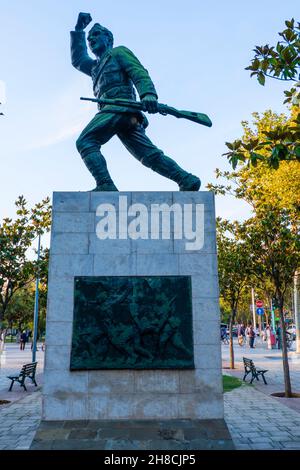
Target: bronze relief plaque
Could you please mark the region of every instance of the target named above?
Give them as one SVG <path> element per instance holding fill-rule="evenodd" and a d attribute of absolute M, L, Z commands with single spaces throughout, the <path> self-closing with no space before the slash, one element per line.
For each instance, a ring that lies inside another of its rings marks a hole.
<path fill-rule="evenodd" d="M 102 276 L 92 277 L 74 277 L 74 315 L 70 370 L 121 369 L 194 369 L 193 344 L 191 281 L 190 276 Z"/>

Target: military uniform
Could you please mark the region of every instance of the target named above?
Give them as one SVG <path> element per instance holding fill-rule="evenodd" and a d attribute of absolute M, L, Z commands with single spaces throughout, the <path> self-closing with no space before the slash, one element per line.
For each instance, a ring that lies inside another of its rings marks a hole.
<path fill-rule="evenodd" d="M 100 147 L 116 134 L 131 154 L 145 165 L 158 173 L 175 181 L 181 186 L 192 176 L 181 168 L 152 143 L 145 133 L 145 129 L 148 123 L 146 117 L 140 112 L 133 112 L 132 108 L 120 107 L 112 105 L 99 106 L 99 111 L 83 131 L 76 142 L 77 148 L 88 168 L 96 180 L 97 186 L 96 190 L 117 190 L 108 172 L 105 160 L 100 151 Z M 152 94 L 157 98 L 156 90 L 147 71 L 132 52 L 127 48 L 123 46 L 107 49 L 100 60 L 94 60 L 88 55 L 86 43 L 85 32 L 71 31 L 71 54 L 72 64 L 75 68 L 92 77 L 94 96 L 99 99 L 125 99 L 136 100 L 134 85 L 137 90 L 141 100 L 145 95 Z"/>

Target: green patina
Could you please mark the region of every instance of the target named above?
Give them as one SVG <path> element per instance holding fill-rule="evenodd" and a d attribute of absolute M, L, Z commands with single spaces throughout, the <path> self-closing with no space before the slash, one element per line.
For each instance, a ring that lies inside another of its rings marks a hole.
<path fill-rule="evenodd" d="M 95 191 L 118 191 L 109 173 L 105 159 L 100 150 L 103 145 L 116 135 L 132 155 L 144 165 L 159 174 L 176 182 L 182 191 L 198 191 L 201 183 L 199 178 L 183 169 L 171 158 L 165 155 L 147 136 L 145 132 L 148 122 L 145 115 L 139 110 L 129 104 L 136 101 L 136 90 L 140 98 L 142 110 L 151 113 L 156 113 L 160 111 L 157 92 L 148 72 L 131 50 L 123 46 L 113 47 L 113 35 L 108 29 L 97 23 L 92 27 L 86 39 L 85 30 L 92 20 L 90 13 L 81 12 L 79 16 L 75 28 L 71 33 L 71 60 L 74 67 L 92 78 L 94 95 L 98 100 L 129 100 L 128 106 L 99 103 L 99 111 L 82 132 L 76 142 L 77 148 L 85 164 L 95 179 L 96 183 Z M 90 57 L 87 50 L 87 43 L 95 57 Z"/>
<path fill-rule="evenodd" d="M 74 300 L 74 318 L 70 370 L 101 369 L 194 369 L 193 351 L 191 281 L 190 276 L 165 276 L 125 277 L 75 277 Z"/>

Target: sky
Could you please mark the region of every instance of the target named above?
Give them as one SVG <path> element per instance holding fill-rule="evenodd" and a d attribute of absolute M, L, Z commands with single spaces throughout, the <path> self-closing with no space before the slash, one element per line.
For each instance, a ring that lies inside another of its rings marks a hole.
<path fill-rule="evenodd" d="M 147 133 L 154 143 L 183 167 L 201 178 L 203 191 L 208 183 L 215 182 L 215 168 L 229 170 L 230 166 L 222 153 L 226 152 L 225 143 L 240 137 L 242 132 L 241 120 L 251 120 L 251 112 L 269 109 L 282 113 L 286 109 L 282 104 L 286 83 L 268 80 L 264 88 L 244 69 L 250 63 L 255 45 L 274 44 L 278 39 L 278 32 L 284 28 L 284 21 L 293 17 L 299 21 L 299 0 L 253 0 L 249 2 L 234 0 L 209 2 L 201 0 L 153 0 L 149 2 L 137 0 L 116 0 L 109 2 L 94 0 L 26 0 L 0 0 L 1 29 L 0 54 L 0 99 L 5 116 L 0 116 L 0 218 L 14 215 L 14 201 L 22 193 L 31 205 L 56 191 L 87 191 L 95 186 L 93 178 L 85 167 L 75 147 L 76 138 L 96 112 L 96 104 L 79 101 L 80 96 L 93 96 L 91 79 L 73 68 L 70 61 L 69 31 L 74 29 L 79 11 L 89 12 L 95 22 L 100 22 L 114 33 L 115 45 L 124 45 L 131 49 L 148 70 L 158 92 L 159 101 L 178 108 L 207 113 L 214 124 L 211 129 L 169 116 L 148 115 L 150 123 Z M 102 148 L 112 177 L 120 191 L 170 191 L 179 189 L 176 184 L 154 173 L 133 158 L 115 137 Z M 232 219 L 243 219 L 249 215 L 249 208 L 243 203 L 228 197 L 218 197 L 216 205 L 217 215 Z"/>

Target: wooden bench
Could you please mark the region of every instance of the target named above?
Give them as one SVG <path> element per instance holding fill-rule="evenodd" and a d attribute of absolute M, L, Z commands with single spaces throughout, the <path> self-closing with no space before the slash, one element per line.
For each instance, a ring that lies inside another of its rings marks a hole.
<path fill-rule="evenodd" d="M 33 384 L 34 382 L 35 386 L 37 386 L 36 379 L 35 381 L 35 376 L 37 364 L 37 362 L 33 362 L 33 363 L 24 364 L 18 376 L 10 376 L 6 377 L 8 378 L 12 381 L 10 386 L 9 391 L 11 391 L 14 383 L 19 382 L 21 387 L 23 387 L 26 392 L 27 390 L 25 385 L 25 381 L 26 377 L 30 378 Z"/>
<path fill-rule="evenodd" d="M 243 379 L 244 382 L 247 376 L 247 375 L 251 373 L 252 375 L 250 383 L 251 385 L 254 379 L 255 379 L 259 380 L 259 376 L 262 376 L 264 382 L 267 386 L 267 383 L 264 374 L 269 371 L 268 370 L 258 369 L 256 367 L 251 359 L 243 357 L 244 368 L 245 372 Z"/>

